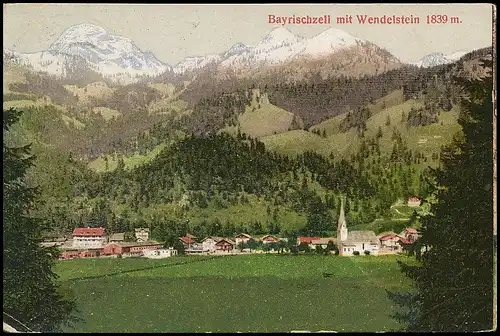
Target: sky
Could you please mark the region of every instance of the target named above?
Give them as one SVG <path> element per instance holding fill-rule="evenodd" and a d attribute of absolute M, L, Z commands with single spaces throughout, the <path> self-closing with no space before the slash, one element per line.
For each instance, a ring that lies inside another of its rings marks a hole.
<path fill-rule="evenodd" d="M 151 51 L 160 61 L 174 65 L 187 56 L 201 56 L 225 51 L 238 42 L 250 45 L 258 43 L 268 32 L 279 25 L 268 23 L 268 16 L 314 16 L 331 15 L 331 25 L 285 25 L 290 31 L 299 36 L 312 37 L 331 27 L 342 29 L 353 36 L 372 42 L 387 50 L 404 62 L 418 61 L 421 57 L 433 52 L 448 54 L 458 51 L 468 51 L 492 45 L 492 4 L 432 4 L 404 5 L 400 4 L 344 5 L 335 4 L 309 5 L 209 5 L 97 4 L 33 4 L 3 4 L 4 20 L 4 47 L 25 53 L 45 50 L 68 28 L 76 24 L 89 23 L 103 27 L 108 33 L 131 38 L 142 51 Z M 420 24 L 395 25 L 377 25 L 359 24 L 356 20 L 357 15 L 381 16 L 406 15 L 420 18 Z M 447 24 L 426 24 L 426 15 L 447 15 L 449 19 Z M 353 15 L 353 24 L 336 24 L 336 17 Z M 452 17 L 459 17 L 461 23 L 450 23 Z"/>

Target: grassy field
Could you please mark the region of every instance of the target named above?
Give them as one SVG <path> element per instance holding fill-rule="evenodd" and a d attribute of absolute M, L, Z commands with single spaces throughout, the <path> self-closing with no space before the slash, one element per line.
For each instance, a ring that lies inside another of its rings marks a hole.
<path fill-rule="evenodd" d="M 293 118 L 293 114 L 272 104 L 261 104 L 263 105 L 256 104 L 252 104 L 251 108 L 247 106 L 245 112 L 238 116 L 238 120 L 241 132 L 256 138 L 287 132 L 292 123 Z M 221 131 L 231 134 L 237 134 L 237 127 L 233 126 L 229 126 Z M 261 105 L 261 109 L 257 107 Z"/>
<path fill-rule="evenodd" d="M 125 165 L 125 169 L 131 169 L 139 165 L 146 163 L 150 161 L 158 155 L 167 145 L 163 143 L 157 146 L 152 150 L 148 152 L 144 155 L 137 154 L 129 156 L 123 156 L 123 161 Z M 91 169 L 95 171 L 100 172 L 112 171 L 116 169 L 118 164 L 118 159 L 113 157 L 112 155 L 108 155 L 108 165 L 106 170 L 106 165 L 104 157 L 100 157 L 90 162 L 88 166 Z"/>
<path fill-rule="evenodd" d="M 132 259 L 96 259 L 61 261 L 55 267 L 65 289 L 70 290 L 77 299 L 81 316 L 85 321 L 66 331 L 73 332 L 287 332 L 293 330 L 325 330 L 361 332 L 398 330 L 399 324 L 391 318 L 393 306 L 386 294 L 386 290 L 408 289 L 411 285 L 398 269 L 395 256 L 378 257 L 294 256 L 268 255 L 254 255 L 211 257 L 178 257 L 162 260 Z"/>
<path fill-rule="evenodd" d="M 97 114 L 101 114 L 103 118 L 107 121 L 111 120 L 114 116 L 116 118 L 122 115 L 119 111 L 105 107 L 94 107 L 91 111 Z"/>
<path fill-rule="evenodd" d="M 407 116 L 412 107 L 418 108 L 422 106 L 422 101 L 410 100 L 400 103 L 399 90 L 387 96 L 387 105 L 378 102 L 374 105 L 369 106 L 374 113 L 366 122 L 367 131 L 365 133 L 366 138 L 376 136 L 379 126 L 383 135 L 380 141 L 380 148 L 383 153 L 389 153 L 392 149 L 393 143 L 392 138 L 393 130 L 398 130 L 407 143 L 409 148 L 417 150 L 431 157 L 432 153 L 439 153 L 441 146 L 450 143 L 453 137 L 461 128 L 457 121 L 460 109 L 456 105 L 450 112 L 441 112 L 437 123 L 426 126 L 414 127 L 408 127 L 402 120 L 403 113 Z M 309 151 L 315 151 L 323 155 L 333 154 L 338 157 L 345 157 L 356 152 L 361 144 L 361 140 L 354 129 L 342 133 L 339 128 L 346 115 L 342 114 L 331 118 L 311 127 L 310 131 L 317 130 L 326 134 L 325 138 L 304 130 L 295 130 L 267 136 L 261 138 L 267 149 L 289 155 L 294 155 Z M 386 124 L 386 120 L 390 120 L 390 125 Z M 421 163 L 426 166 L 432 163 Z"/>

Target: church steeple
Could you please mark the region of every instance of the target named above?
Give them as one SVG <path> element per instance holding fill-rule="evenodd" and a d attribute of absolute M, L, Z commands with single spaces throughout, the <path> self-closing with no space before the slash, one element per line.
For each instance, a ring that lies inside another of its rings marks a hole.
<path fill-rule="evenodd" d="M 338 220 L 337 237 L 340 241 L 344 241 L 347 239 L 348 233 L 347 225 L 346 223 L 344 209 L 344 200 L 342 196 L 341 198 L 341 206 L 339 218 Z"/>

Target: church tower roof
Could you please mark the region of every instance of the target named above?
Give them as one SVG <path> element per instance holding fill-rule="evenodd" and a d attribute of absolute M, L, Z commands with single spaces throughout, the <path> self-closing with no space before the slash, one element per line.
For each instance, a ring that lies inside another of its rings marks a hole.
<path fill-rule="evenodd" d="M 347 226 L 346 223 L 345 217 L 344 204 L 344 200 L 342 196 L 341 198 L 341 205 L 340 214 L 338 220 L 338 230 L 340 230 L 344 225 L 344 227 Z"/>
<path fill-rule="evenodd" d="M 342 242 L 348 239 L 348 232 L 347 225 L 345 217 L 344 204 L 344 199 L 345 198 L 341 197 L 341 207 L 339 216 L 338 220 L 337 237 L 341 243 Z"/>

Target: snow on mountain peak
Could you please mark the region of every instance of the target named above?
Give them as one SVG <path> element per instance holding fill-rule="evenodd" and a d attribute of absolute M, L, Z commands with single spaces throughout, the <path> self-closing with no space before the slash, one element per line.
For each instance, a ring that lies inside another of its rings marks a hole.
<path fill-rule="evenodd" d="M 20 54 L 19 58 L 22 63 L 32 66 L 36 71 L 42 71 L 59 76 L 64 76 L 68 69 L 76 59 L 83 61 L 88 68 L 101 74 L 106 77 L 111 77 L 118 81 L 134 82 L 134 78 L 147 75 L 157 75 L 172 68 L 161 62 L 150 52 L 142 52 L 131 39 L 120 36 L 109 34 L 104 28 L 91 24 L 78 24 L 65 30 L 55 42 L 46 51 L 32 54 Z"/>
<path fill-rule="evenodd" d="M 439 65 L 451 63 L 459 59 L 467 53 L 466 51 L 458 51 L 446 56 L 443 52 L 434 52 L 424 56 L 417 62 L 411 64 L 422 67 L 431 67 Z"/>
<path fill-rule="evenodd" d="M 340 49 L 356 45 L 357 42 L 362 42 L 363 40 L 354 37 L 342 30 L 335 28 L 329 28 L 321 33 L 306 41 L 306 46 L 302 54 L 311 55 L 320 55 L 334 52 Z"/>
<path fill-rule="evenodd" d="M 83 39 L 93 35 L 101 35 L 107 33 L 105 29 L 99 26 L 92 24 L 79 24 L 70 27 L 63 32 L 59 39 L 71 37 L 75 39 Z"/>
<path fill-rule="evenodd" d="M 291 32 L 291 31 L 286 28 L 282 27 L 277 27 L 270 31 L 263 39 L 261 43 L 270 43 L 274 44 L 282 42 L 291 41 L 296 41 L 300 39 Z"/>

